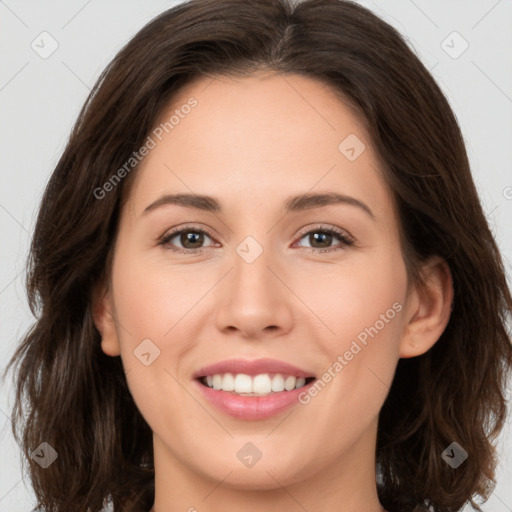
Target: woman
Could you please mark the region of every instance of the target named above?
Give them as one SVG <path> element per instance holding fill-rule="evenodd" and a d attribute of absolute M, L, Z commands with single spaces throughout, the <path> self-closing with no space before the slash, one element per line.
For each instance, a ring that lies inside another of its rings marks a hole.
<path fill-rule="evenodd" d="M 309 0 L 293 6 L 282 0 L 246 2 L 194 0 L 164 12 L 141 30 L 109 64 L 87 101 L 45 192 L 31 248 L 29 287 L 32 311 L 39 317 L 10 363 L 18 367 L 14 428 L 25 453 L 40 508 L 50 511 L 97 511 L 109 503 L 116 510 L 327 510 L 410 511 L 429 506 L 436 511 L 456 511 L 478 495 L 486 499 L 492 489 L 496 460 L 493 443 L 506 418 L 505 385 L 512 366 L 512 349 L 504 323 L 512 305 L 499 252 L 489 229 L 474 186 L 461 133 L 447 101 L 423 65 L 393 28 L 359 5 L 347 1 Z"/>

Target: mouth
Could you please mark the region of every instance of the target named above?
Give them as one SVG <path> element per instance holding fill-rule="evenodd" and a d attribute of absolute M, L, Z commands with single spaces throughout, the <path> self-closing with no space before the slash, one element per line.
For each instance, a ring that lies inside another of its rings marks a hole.
<path fill-rule="evenodd" d="M 201 369 L 193 375 L 193 381 L 204 398 L 224 413 L 236 418 L 246 420 L 260 420 L 272 417 L 299 403 L 299 396 L 306 391 L 316 381 L 316 377 L 311 373 L 282 361 L 270 359 L 262 359 L 251 361 L 238 359 L 220 362 Z"/>
<path fill-rule="evenodd" d="M 287 392 L 302 388 L 315 380 L 315 377 L 302 377 L 277 373 L 265 373 L 252 376 L 247 374 L 240 373 L 236 374 L 228 373 L 222 374 L 214 374 L 200 377 L 196 379 L 204 386 L 215 390 L 222 391 L 241 396 L 268 396 L 276 393 Z"/>

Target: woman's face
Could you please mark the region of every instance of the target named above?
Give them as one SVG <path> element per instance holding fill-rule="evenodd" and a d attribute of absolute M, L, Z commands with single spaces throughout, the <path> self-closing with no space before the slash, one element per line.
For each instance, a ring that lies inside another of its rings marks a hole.
<path fill-rule="evenodd" d="M 102 350 L 111 355 L 121 355 L 132 397 L 154 433 L 155 464 L 169 473 L 188 472 L 238 488 L 267 489 L 290 485 L 318 475 L 359 475 L 373 466 L 378 414 L 392 381 L 398 359 L 403 355 L 411 307 L 405 266 L 400 247 L 397 217 L 371 143 L 358 118 L 322 83 L 299 75 L 279 76 L 259 73 L 247 78 L 202 78 L 182 89 L 151 134 L 152 141 L 121 214 L 114 255 L 110 289 L 104 304 L 116 322 L 115 332 L 103 329 Z M 180 205 L 169 198 L 174 194 L 192 195 Z M 321 194 L 338 194 L 341 200 L 310 199 Z M 187 230 L 181 235 L 168 236 L 173 228 Z M 261 396 L 240 395 L 254 388 Z M 261 365 L 242 365 L 264 359 Z M 221 363 L 219 368 L 203 369 Z"/>

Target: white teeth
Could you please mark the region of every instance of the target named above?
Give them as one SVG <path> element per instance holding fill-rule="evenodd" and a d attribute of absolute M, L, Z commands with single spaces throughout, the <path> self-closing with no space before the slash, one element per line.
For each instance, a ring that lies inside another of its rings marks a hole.
<path fill-rule="evenodd" d="M 221 389 L 225 391 L 231 391 L 235 390 L 235 382 L 234 377 L 232 374 L 228 373 L 226 375 L 225 373 L 222 381 L 222 385 Z"/>
<path fill-rule="evenodd" d="M 228 373 L 224 374 L 218 374 L 206 376 L 205 380 L 208 387 L 218 390 L 233 392 L 244 395 L 246 394 L 265 395 L 275 392 L 290 391 L 304 386 L 306 382 L 306 378 L 279 374 L 275 374 L 271 377 L 268 373 L 252 376 L 245 374 L 235 374 Z"/>
<path fill-rule="evenodd" d="M 234 389 L 236 393 L 252 393 L 252 380 L 249 375 L 241 374 L 237 374 L 235 378 L 234 385 L 235 389 Z"/>
<path fill-rule="evenodd" d="M 285 389 L 288 391 L 295 389 L 296 379 L 296 377 L 292 376 L 288 376 L 285 381 L 284 384 Z"/>
<path fill-rule="evenodd" d="M 271 386 L 273 392 L 279 392 L 284 391 L 284 379 L 282 375 L 281 374 L 277 374 L 273 377 Z"/>
<path fill-rule="evenodd" d="M 252 388 L 252 392 L 257 393 L 269 393 L 272 391 L 271 386 L 271 380 L 269 374 L 261 374 L 253 377 Z"/>
<path fill-rule="evenodd" d="M 220 390 L 222 386 L 222 375 L 218 374 L 214 375 L 213 376 L 213 388 L 216 390 Z"/>

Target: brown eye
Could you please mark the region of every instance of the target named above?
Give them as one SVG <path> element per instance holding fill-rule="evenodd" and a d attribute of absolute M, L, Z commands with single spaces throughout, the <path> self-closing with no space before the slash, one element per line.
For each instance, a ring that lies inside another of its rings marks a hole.
<path fill-rule="evenodd" d="M 323 227 L 308 231 L 302 234 L 300 240 L 307 239 L 309 245 L 303 247 L 305 247 L 314 250 L 323 250 L 327 251 L 334 250 L 338 250 L 344 248 L 344 247 L 353 245 L 354 241 L 348 234 L 343 231 L 333 227 Z M 339 243 L 335 245 L 332 244 L 336 239 Z"/>
<path fill-rule="evenodd" d="M 169 233 L 162 238 L 159 244 L 165 247 L 178 252 L 201 252 L 201 250 L 208 247 L 203 245 L 206 238 L 212 239 L 211 235 L 202 229 L 196 228 L 183 228 L 174 230 Z"/>
<path fill-rule="evenodd" d="M 189 248 L 193 249 L 198 248 L 204 243 L 204 234 L 196 231 L 183 231 L 179 236 L 179 240 L 184 248 Z"/>
<path fill-rule="evenodd" d="M 331 246 L 332 241 L 333 237 L 331 234 L 323 232 L 316 232 L 308 234 L 311 247 L 318 248 L 327 248 Z"/>
<path fill-rule="evenodd" d="M 202 250 L 212 246 L 205 246 L 206 237 L 213 241 L 213 237 L 206 231 L 201 228 L 190 228 L 174 229 L 162 238 L 159 244 L 174 251 L 184 253 L 193 253 L 202 252 Z M 309 245 L 303 247 L 316 251 L 323 252 L 339 250 L 348 246 L 353 245 L 354 241 L 346 232 L 333 227 L 323 227 L 312 230 L 306 232 L 301 235 L 300 240 L 307 238 Z M 334 240 L 337 240 L 339 244 L 333 245 Z"/>

